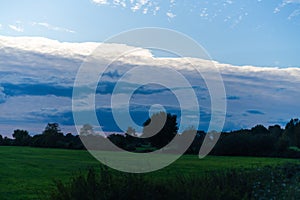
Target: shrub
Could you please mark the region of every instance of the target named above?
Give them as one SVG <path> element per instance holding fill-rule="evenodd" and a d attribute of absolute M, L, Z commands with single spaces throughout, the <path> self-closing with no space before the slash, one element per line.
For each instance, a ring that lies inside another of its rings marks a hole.
<path fill-rule="evenodd" d="M 94 200 L 101 199 L 105 200 L 120 199 L 130 199 L 134 200 L 141 199 L 147 200 L 158 199 L 164 199 L 169 200 L 180 199 L 184 200 L 189 199 L 226 199 L 230 200 L 239 199 L 281 199 L 285 197 L 300 197 L 300 186 L 298 182 L 300 179 L 300 166 L 293 164 L 280 166 L 248 169 L 228 170 L 211 172 L 201 175 L 178 175 L 174 177 L 164 179 L 164 180 L 152 178 L 146 175 L 136 174 L 129 174 L 113 171 L 105 167 L 101 167 L 99 172 L 91 168 L 86 175 L 81 173 L 77 176 L 71 179 L 70 183 L 64 184 L 60 181 L 55 181 L 55 188 L 50 195 L 49 199 L 66 200 L 75 200 L 79 199 Z"/>

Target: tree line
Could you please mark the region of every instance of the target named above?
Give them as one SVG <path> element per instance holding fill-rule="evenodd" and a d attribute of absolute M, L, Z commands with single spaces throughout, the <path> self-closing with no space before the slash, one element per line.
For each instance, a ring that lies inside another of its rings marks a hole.
<path fill-rule="evenodd" d="M 64 135 L 60 128 L 58 123 L 48 123 L 41 135 L 39 134 L 32 136 L 31 136 L 27 130 L 22 130 L 18 129 L 14 130 L 12 135 L 13 139 L 6 137 L 3 138 L 1 134 L 0 136 L 0 145 L 5 146 L 30 146 L 35 147 L 58 148 L 79 149 L 83 149 L 84 147 L 78 135 L 74 135 L 70 133 L 68 133 Z"/>
<path fill-rule="evenodd" d="M 197 131 L 191 128 L 182 133 L 178 133 L 177 116 L 169 113 L 160 112 L 154 114 L 143 123 L 143 131 L 140 136 L 131 126 L 124 134 L 115 133 L 105 137 L 96 134 L 91 125 L 85 124 L 81 129 L 79 135 L 67 134 L 63 134 L 57 123 L 48 123 L 42 134 L 32 136 L 25 130 L 14 130 L 12 135 L 13 139 L 0 136 L 0 145 L 30 146 L 35 147 L 61 148 L 74 149 L 85 149 L 84 140 L 89 142 L 88 148 L 97 149 L 103 149 L 107 150 L 107 139 L 120 148 L 128 151 L 141 153 L 154 151 L 163 147 L 169 143 L 175 136 L 182 137 L 192 133 L 196 133 L 192 143 L 185 153 L 188 154 L 198 154 L 201 146 L 206 135 L 210 134 L 203 131 Z M 257 125 L 250 129 L 243 129 L 235 131 L 216 133 L 213 134 L 220 134 L 220 138 L 213 149 L 209 154 L 213 155 L 242 156 L 261 156 L 284 157 L 300 157 L 300 119 L 291 119 L 283 129 L 278 125 L 270 126 L 266 128 L 262 125 Z M 165 149 L 166 153 L 176 153 L 176 149 Z M 160 126 L 160 130 L 155 130 Z M 153 132 L 158 133 L 153 136 Z"/>

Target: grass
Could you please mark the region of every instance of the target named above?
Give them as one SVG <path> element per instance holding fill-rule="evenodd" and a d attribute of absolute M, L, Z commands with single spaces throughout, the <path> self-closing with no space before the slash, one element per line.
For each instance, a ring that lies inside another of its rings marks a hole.
<path fill-rule="evenodd" d="M 0 199 L 40 199 L 54 186 L 52 181 L 56 180 L 69 181 L 71 177 L 77 174 L 81 170 L 85 171 L 89 167 L 98 168 L 101 164 L 86 151 L 82 150 L 74 150 L 52 149 L 41 148 L 19 147 L 14 147 L 0 146 L 0 195 Z M 294 163 L 299 164 L 298 160 L 291 159 L 271 158 L 245 157 L 221 157 L 209 156 L 200 160 L 197 156 L 185 155 L 170 166 L 158 171 L 150 173 L 146 175 L 152 179 L 166 179 L 171 178 L 179 174 L 190 175 L 199 175 L 218 170 L 222 171 L 243 168 L 257 168 L 267 166 L 272 166 L 281 165 L 287 163 Z"/>
<path fill-rule="evenodd" d="M 85 151 L 79 151 L 56 149 L 47 149 L 24 147 L 2 147 L 0 149 L 0 157 L 1 155 L 0 164 L 0 199 L 36 199 L 50 186 L 54 179 L 59 179 L 66 180 L 79 169 L 83 169 L 89 166 L 95 166 L 99 165 L 96 160 Z"/>

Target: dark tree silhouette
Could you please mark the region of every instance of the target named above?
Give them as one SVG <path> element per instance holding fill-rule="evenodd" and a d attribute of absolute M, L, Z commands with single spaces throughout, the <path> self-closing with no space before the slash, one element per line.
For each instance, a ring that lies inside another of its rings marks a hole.
<path fill-rule="evenodd" d="M 164 112 L 160 112 L 155 114 L 154 114 L 148 119 L 144 122 L 143 127 L 144 125 L 143 133 L 143 137 L 148 137 L 149 140 L 152 145 L 153 146 L 157 148 L 161 148 L 170 142 L 174 137 L 177 133 L 178 129 L 177 122 L 177 116 L 175 115 L 171 115 L 169 112 L 168 114 Z"/>
<path fill-rule="evenodd" d="M 269 126 L 268 129 L 271 135 L 272 135 L 277 138 L 281 137 L 283 133 L 284 130 L 278 125 L 273 125 L 275 126 Z"/>
<path fill-rule="evenodd" d="M 62 133 L 58 123 L 48 123 L 43 132 L 43 135 L 52 136 L 60 136 L 64 134 Z"/>
<path fill-rule="evenodd" d="M 0 145 L 3 145 L 3 138 L 1 134 L 0 137 Z"/>
<path fill-rule="evenodd" d="M 285 128 L 284 135 L 285 136 L 289 139 L 290 146 L 295 146 L 300 147 L 300 123 L 299 119 L 291 119 L 289 123 L 287 123 Z"/>
<path fill-rule="evenodd" d="M 12 135 L 14 139 L 15 137 L 15 142 L 14 140 L 15 145 L 17 145 L 24 146 L 29 145 L 31 137 L 30 136 L 28 132 L 29 131 L 23 130 L 18 129 L 13 131 L 15 132 Z"/>
<path fill-rule="evenodd" d="M 34 146 L 43 147 L 59 147 L 68 148 L 65 146 L 66 144 L 64 141 L 64 136 L 59 127 L 58 123 L 48 123 L 43 132 L 42 135 L 37 135 L 33 137 L 32 145 Z"/>
<path fill-rule="evenodd" d="M 262 125 L 257 125 L 251 129 L 252 134 L 258 135 L 259 133 L 259 135 L 268 134 L 269 132 L 267 128 L 266 128 Z"/>

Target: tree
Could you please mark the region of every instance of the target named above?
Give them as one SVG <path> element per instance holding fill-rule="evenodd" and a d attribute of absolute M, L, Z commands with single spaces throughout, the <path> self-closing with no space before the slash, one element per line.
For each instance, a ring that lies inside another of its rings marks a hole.
<path fill-rule="evenodd" d="M 281 137 L 283 132 L 283 130 L 279 125 L 275 125 L 273 126 L 269 126 L 268 129 L 271 135 L 272 135 L 277 138 Z"/>
<path fill-rule="evenodd" d="M 13 143 L 14 141 L 6 136 L 3 138 L 2 145 L 10 146 L 14 144 Z"/>
<path fill-rule="evenodd" d="M 252 133 L 256 135 L 260 134 L 261 135 L 270 133 L 269 132 L 267 128 L 266 128 L 262 125 L 257 125 L 251 129 Z"/>
<path fill-rule="evenodd" d="M 63 133 L 62 133 L 58 123 L 48 123 L 43 132 L 43 135 L 52 136 L 63 136 Z"/>
<path fill-rule="evenodd" d="M 300 148 L 300 120 L 296 125 L 294 129 L 295 139 L 296 141 L 295 142 L 297 147 Z"/>
<path fill-rule="evenodd" d="M 31 137 L 30 136 L 28 132 L 29 131 L 23 130 L 18 129 L 13 131 L 15 132 L 12 135 L 14 139 L 15 137 L 15 142 L 14 140 L 15 145 L 20 145 L 25 146 L 29 144 L 30 142 Z"/>
<path fill-rule="evenodd" d="M 153 147 L 161 148 L 170 142 L 174 137 L 177 133 L 178 129 L 177 122 L 177 115 L 172 115 L 169 113 L 161 112 L 153 114 L 150 119 L 148 119 L 144 122 L 143 127 L 144 125 L 143 132 L 143 137 L 148 137 L 148 138 Z"/>
<path fill-rule="evenodd" d="M 286 124 L 285 130 L 283 134 L 285 136 L 289 139 L 290 145 L 291 146 L 295 146 L 300 147 L 300 123 L 299 119 L 291 119 L 289 123 Z"/>
<path fill-rule="evenodd" d="M 48 123 L 43 132 L 42 135 L 34 137 L 33 140 L 33 144 L 34 146 L 49 147 L 64 147 L 65 143 L 64 142 L 64 136 L 59 127 L 58 123 Z"/>

